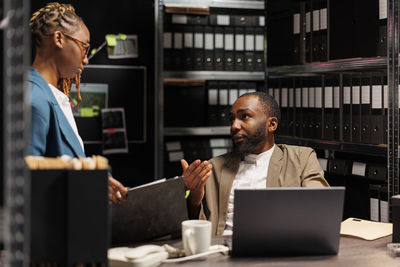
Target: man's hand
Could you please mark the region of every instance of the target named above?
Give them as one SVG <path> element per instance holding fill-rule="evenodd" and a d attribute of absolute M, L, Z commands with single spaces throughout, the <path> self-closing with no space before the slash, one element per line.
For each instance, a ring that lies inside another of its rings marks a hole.
<path fill-rule="evenodd" d="M 124 199 L 126 201 L 125 199 L 128 191 L 129 190 L 125 187 L 118 181 L 110 176 L 109 177 L 109 199 L 111 204 L 111 201 L 115 203 L 119 203 L 120 204 L 122 199 Z"/>
<path fill-rule="evenodd" d="M 202 161 L 198 160 L 194 161 L 190 166 L 183 158 L 181 161 L 183 171 L 182 175 L 184 178 L 185 187 L 190 190 L 189 200 L 191 205 L 196 207 L 200 206 L 202 200 L 204 196 L 204 187 L 206 182 L 211 175 L 212 165 L 206 161 L 200 162 Z"/>

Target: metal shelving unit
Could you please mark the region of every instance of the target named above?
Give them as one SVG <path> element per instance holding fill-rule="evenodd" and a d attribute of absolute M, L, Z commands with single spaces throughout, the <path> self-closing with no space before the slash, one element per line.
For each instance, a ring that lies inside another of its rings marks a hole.
<path fill-rule="evenodd" d="M 212 126 L 210 127 L 168 127 L 164 128 L 164 136 L 189 136 L 187 135 L 194 136 L 226 136 L 230 134 L 230 127 L 228 126 Z"/>
<path fill-rule="evenodd" d="M 186 0 L 165 0 L 164 3 L 167 4 L 173 4 L 189 6 L 188 5 L 204 6 L 216 8 L 231 8 L 242 9 L 257 9 L 261 10 L 264 9 L 264 1 L 260 1 L 252 0 L 249 1 L 237 0 Z"/>
<path fill-rule="evenodd" d="M 155 104 L 156 120 L 155 125 L 156 139 L 155 146 L 156 154 L 155 175 L 158 179 L 163 177 L 164 163 L 163 157 L 164 153 L 164 137 L 169 136 L 229 136 L 230 130 L 229 126 L 207 127 L 164 127 L 163 115 L 164 113 L 164 87 L 163 80 L 166 78 L 191 79 L 212 80 L 222 80 L 231 81 L 235 80 L 252 81 L 265 81 L 265 72 L 226 71 L 163 71 L 163 16 L 164 6 L 181 6 L 203 7 L 216 8 L 239 9 L 244 9 L 263 10 L 265 5 L 263 0 L 259 1 L 251 0 L 243 1 L 245 0 L 158 0 L 155 1 L 156 41 L 156 72 L 155 76 L 157 80 L 157 88 Z"/>
<path fill-rule="evenodd" d="M 324 149 L 343 152 L 347 152 L 365 155 L 384 157 L 386 157 L 387 153 L 387 145 L 376 145 L 364 144 L 341 142 L 337 141 L 302 138 L 287 136 L 278 136 L 276 139 L 277 143 L 282 143 L 291 145 L 306 146 L 315 148 L 320 149 Z"/>
<path fill-rule="evenodd" d="M 387 64 L 387 57 L 377 57 L 375 58 L 368 58 L 346 59 L 333 61 L 323 62 L 317 62 L 300 65 L 285 66 L 269 67 L 267 69 L 267 73 L 269 77 L 289 76 L 300 76 L 306 74 L 318 74 L 332 72 L 357 71 L 379 69 L 386 68 Z"/>
<path fill-rule="evenodd" d="M 265 72 L 256 72 L 234 71 L 164 71 L 164 78 L 184 78 L 193 79 L 216 80 L 241 80 L 262 81 L 265 79 Z"/>

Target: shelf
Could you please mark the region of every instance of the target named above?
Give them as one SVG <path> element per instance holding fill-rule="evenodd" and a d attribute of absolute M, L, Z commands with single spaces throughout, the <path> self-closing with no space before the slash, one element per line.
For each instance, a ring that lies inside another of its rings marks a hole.
<path fill-rule="evenodd" d="M 245 9 L 256 9 L 263 10 L 264 8 L 264 1 L 257 1 L 251 0 L 253 1 L 235 0 L 164 0 L 163 3 L 166 4 L 180 4 L 190 6 L 194 5 L 201 6 L 206 6 L 214 8 L 224 8 Z"/>
<path fill-rule="evenodd" d="M 276 136 L 276 142 L 286 144 L 293 145 L 306 146 L 311 147 L 317 149 L 325 149 L 346 152 L 367 155 L 385 157 L 387 156 L 387 145 L 377 145 L 367 144 L 349 143 L 336 141 L 311 139 L 294 137 L 286 136 Z"/>
<path fill-rule="evenodd" d="M 303 76 L 304 74 L 321 73 L 343 71 L 356 71 L 372 69 L 377 69 L 382 68 L 386 69 L 387 65 L 387 57 L 378 57 L 374 58 L 365 58 L 349 59 L 333 61 L 325 62 L 318 62 L 301 65 L 270 67 L 266 68 L 270 77 L 279 76 Z"/>
<path fill-rule="evenodd" d="M 230 135 L 230 127 L 228 126 L 213 126 L 209 127 L 165 127 L 164 130 L 164 136 L 203 136 L 212 135 L 225 136 Z"/>
<path fill-rule="evenodd" d="M 264 81 L 265 76 L 264 72 L 255 72 L 233 71 L 164 71 L 164 78 L 186 78 L 193 79 L 216 80 L 245 80 Z"/>

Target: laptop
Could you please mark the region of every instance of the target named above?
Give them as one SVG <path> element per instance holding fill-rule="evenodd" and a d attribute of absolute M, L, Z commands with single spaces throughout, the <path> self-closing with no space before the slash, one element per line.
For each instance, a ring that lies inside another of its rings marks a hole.
<path fill-rule="evenodd" d="M 344 187 L 316 188 L 297 187 L 283 188 L 249 189 L 243 189 L 235 190 L 232 247 L 232 256 L 286 256 L 317 255 L 338 254 L 340 235 L 340 224 L 342 220 L 345 189 Z"/>

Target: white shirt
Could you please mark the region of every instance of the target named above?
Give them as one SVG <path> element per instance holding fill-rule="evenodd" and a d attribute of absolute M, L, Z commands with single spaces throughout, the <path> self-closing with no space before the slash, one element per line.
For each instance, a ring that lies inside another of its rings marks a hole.
<path fill-rule="evenodd" d="M 229 198 L 228 206 L 228 210 L 226 224 L 225 229 L 223 235 L 232 235 L 234 207 L 234 189 L 253 189 L 266 188 L 267 177 L 269 164 L 275 145 L 272 148 L 258 155 L 252 154 L 246 155 L 243 161 L 240 162 L 239 168 L 232 185 L 232 187 Z"/>
<path fill-rule="evenodd" d="M 68 121 L 71 127 L 75 133 L 78 140 L 84 152 L 84 147 L 83 142 L 78 132 L 78 131 L 75 120 L 73 116 L 73 115 L 70 102 L 68 96 L 67 96 L 57 88 L 50 84 L 48 84 L 52 91 L 54 96 L 56 99 L 60 107 Z"/>

